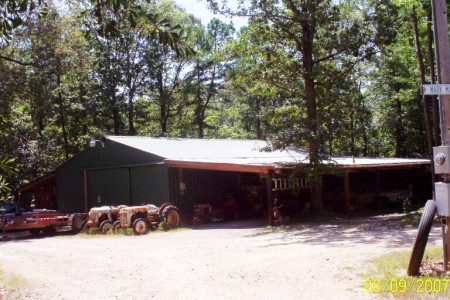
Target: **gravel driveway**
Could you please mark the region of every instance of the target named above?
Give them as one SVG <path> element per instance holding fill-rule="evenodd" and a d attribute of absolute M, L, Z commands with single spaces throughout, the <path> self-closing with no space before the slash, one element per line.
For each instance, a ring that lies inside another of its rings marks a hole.
<path fill-rule="evenodd" d="M 400 224 L 397 216 L 362 219 L 299 223 L 289 226 L 270 228 L 261 223 L 243 221 L 230 223 L 203 225 L 190 230 L 183 229 L 170 232 L 154 232 L 144 236 L 99 235 L 91 236 L 85 234 L 35 238 L 21 238 L 0 242 L 0 262 L 4 278 L 13 278 L 20 283 L 20 288 L 0 289 L 0 298 L 13 299 L 327 299 L 373 299 L 375 295 L 365 294 L 362 288 L 364 278 L 358 277 L 365 260 L 396 250 L 411 249 L 416 231 L 415 227 L 403 228 Z M 440 227 L 433 227 L 428 244 L 441 245 Z"/>

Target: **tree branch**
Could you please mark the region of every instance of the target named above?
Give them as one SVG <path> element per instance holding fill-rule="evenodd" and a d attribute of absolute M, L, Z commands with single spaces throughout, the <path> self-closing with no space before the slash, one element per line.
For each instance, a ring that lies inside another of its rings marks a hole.
<path fill-rule="evenodd" d="M 25 62 L 21 61 L 8 57 L 1 55 L 0 54 L 0 59 L 15 63 L 24 66 L 30 66 L 39 67 L 41 66 L 37 64 L 32 62 Z"/>
<path fill-rule="evenodd" d="M 344 52 L 348 50 L 349 49 L 342 49 L 336 52 L 321 58 L 314 60 L 314 63 L 318 63 L 331 59 Z"/>

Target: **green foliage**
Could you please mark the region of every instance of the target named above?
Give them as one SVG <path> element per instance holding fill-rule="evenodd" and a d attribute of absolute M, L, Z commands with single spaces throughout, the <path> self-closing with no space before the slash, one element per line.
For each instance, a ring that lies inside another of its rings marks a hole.
<path fill-rule="evenodd" d="M 25 23 L 27 19 L 36 16 L 40 17 L 45 15 L 46 11 L 45 0 L 5 0 L 0 3 L 0 41 L 9 41 L 14 30 Z"/>
<path fill-rule="evenodd" d="M 72 1 L 63 17 L 48 1 L 9 1 L 0 15 L 1 35 L 9 41 L 0 45 L 0 158 L 14 158 L 14 173 L 0 174 L 1 190 L 8 191 L 50 170 L 85 147 L 90 137 L 111 134 L 132 134 L 161 136 L 270 139 L 278 148 L 293 145 L 308 148 L 315 162 L 321 163 L 325 156 L 320 154 L 354 156 L 426 156 L 427 149 L 415 51 L 410 19 L 411 7 L 416 7 L 423 50 L 426 52 L 428 6 L 419 1 L 395 2 L 387 1 L 253 1 L 243 10 L 234 11 L 250 15 L 248 25 L 236 33 L 231 25 L 214 18 L 205 28 L 198 20 L 179 10 L 172 1 L 105 0 Z M 222 1 L 209 0 L 213 7 L 223 9 Z M 320 166 L 313 164 L 307 173 L 320 172 Z M 47 14 L 36 17 L 44 7 Z"/>
<path fill-rule="evenodd" d="M 14 165 L 15 158 L 5 158 L 1 159 L 0 157 L 0 197 L 5 198 L 9 197 L 10 196 L 11 190 L 10 183 L 8 182 L 8 178 L 12 177 L 17 171 L 17 170 Z"/>
<path fill-rule="evenodd" d="M 89 36 L 95 34 L 103 38 L 110 39 L 120 37 L 123 31 L 129 29 L 139 29 L 150 39 L 156 40 L 161 44 L 170 46 L 178 56 L 192 56 L 196 53 L 186 42 L 189 38 L 189 31 L 180 25 L 172 23 L 170 19 L 164 17 L 164 15 L 152 10 L 148 10 L 149 1 L 131 0 L 108 0 L 104 1 L 91 0 L 83 2 L 81 15 L 84 17 L 88 16 L 95 22 L 86 22 L 87 28 L 86 34 Z"/>

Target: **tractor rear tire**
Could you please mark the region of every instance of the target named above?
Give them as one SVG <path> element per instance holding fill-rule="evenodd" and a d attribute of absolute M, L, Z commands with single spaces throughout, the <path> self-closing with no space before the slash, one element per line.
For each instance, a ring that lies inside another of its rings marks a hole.
<path fill-rule="evenodd" d="M 146 234 L 148 230 L 148 226 L 147 222 L 143 219 L 141 218 L 137 218 L 133 223 L 132 228 L 133 226 L 133 231 L 135 235 L 139 235 Z"/>
<path fill-rule="evenodd" d="M 175 206 L 171 205 L 166 207 L 165 207 L 162 213 L 162 217 L 168 229 L 174 229 L 178 227 L 180 223 L 180 215 L 177 208 Z"/>
<path fill-rule="evenodd" d="M 79 214 L 75 214 L 72 218 L 71 227 L 72 233 L 76 234 L 82 231 L 86 220 L 80 215 Z"/>
<path fill-rule="evenodd" d="M 99 229 L 101 234 L 106 234 L 112 230 L 113 229 L 113 225 L 111 221 L 107 220 L 105 220 L 100 224 Z"/>
<path fill-rule="evenodd" d="M 81 229 L 80 232 L 83 233 L 87 233 L 88 229 L 88 228 L 87 224 L 88 220 L 84 220 L 81 225 Z"/>
<path fill-rule="evenodd" d="M 425 205 L 423 213 L 419 224 L 418 231 L 409 263 L 407 272 L 408 276 L 418 276 L 421 264 L 426 246 L 429 234 L 432 226 L 434 217 L 436 213 L 436 204 L 434 200 L 428 200 Z"/>

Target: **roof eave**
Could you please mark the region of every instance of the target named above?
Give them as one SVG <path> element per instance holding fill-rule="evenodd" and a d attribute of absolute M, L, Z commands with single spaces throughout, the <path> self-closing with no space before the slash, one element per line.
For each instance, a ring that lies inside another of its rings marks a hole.
<path fill-rule="evenodd" d="M 277 168 L 271 165 L 245 164 L 234 163 L 214 162 L 198 162 L 179 160 L 166 159 L 165 161 L 168 167 L 174 168 L 197 169 L 205 170 L 224 171 L 240 172 L 257 173 L 266 173 Z"/>

